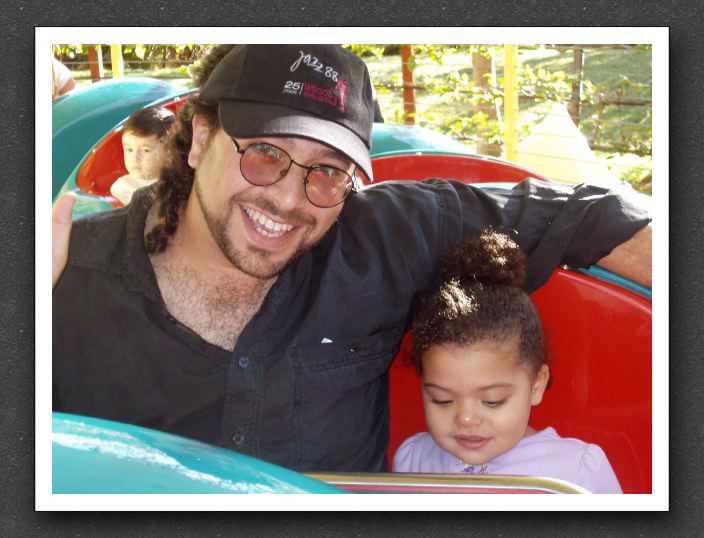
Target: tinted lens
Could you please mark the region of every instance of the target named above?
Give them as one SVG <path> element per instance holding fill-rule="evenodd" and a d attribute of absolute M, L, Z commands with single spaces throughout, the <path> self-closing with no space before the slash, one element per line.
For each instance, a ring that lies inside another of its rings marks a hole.
<path fill-rule="evenodd" d="M 275 146 L 262 142 L 255 142 L 242 150 L 234 138 L 232 139 L 241 155 L 240 164 L 241 173 L 248 182 L 260 186 L 267 186 L 275 183 L 285 176 L 294 161 L 285 151 Z M 308 170 L 305 185 L 305 193 L 308 200 L 313 204 L 320 207 L 332 207 L 341 203 L 353 189 L 354 182 L 351 176 L 343 170 L 331 166 L 319 165 L 314 165 L 310 167 L 299 165 Z"/>
<path fill-rule="evenodd" d="M 268 185 L 277 181 L 285 175 L 291 163 L 290 157 L 280 149 L 265 143 L 256 143 L 250 145 L 245 149 L 240 162 L 241 172 L 248 181 L 257 185 Z"/>
<path fill-rule="evenodd" d="M 332 167 L 321 166 L 310 169 L 307 177 L 306 188 L 306 195 L 310 202 L 321 207 L 332 207 L 342 202 L 351 190 L 353 185 L 353 181 L 350 175 L 343 171 Z"/>

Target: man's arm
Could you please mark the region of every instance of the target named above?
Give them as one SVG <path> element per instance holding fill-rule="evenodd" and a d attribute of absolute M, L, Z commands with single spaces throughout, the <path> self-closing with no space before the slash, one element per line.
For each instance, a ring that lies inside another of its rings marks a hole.
<path fill-rule="evenodd" d="M 563 265 L 576 268 L 599 264 L 639 283 L 650 285 L 651 228 L 643 232 L 651 220 L 648 206 L 630 193 L 587 184 L 570 187 L 528 179 L 517 184 L 511 189 L 480 189 L 465 185 L 470 191 L 467 197 L 457 185 L 461 208 L 459 212 L 453 210 L 453 198 L 443 199 L 446 223 L 452 237 L 456 236 L 452 226 L 454 215 L 459 213 L 462 238 L 466 238 L 488 226 L 504 230 L 515 231 L 518 244 L 528 256 L 525 290 L 532 292 L 548 280 L 556 267 Z"/>
<path fill-rule="evenodd" d="M 598 261 L 596 265 L 619 274 L 647 287 L 652 287 L 652 223 L 639 231 L 630 239 L 614 248 L 611 253 Z"/>
<path fill-rule="evenodd" d="M 77 198 L 76 194 L 71 192 L 65 193 L 57 200 L 52 209 L 52 287 L 54 286 L 63 272 L 68 258 L 68 250 L 72 221 L 72 211 Z"/>

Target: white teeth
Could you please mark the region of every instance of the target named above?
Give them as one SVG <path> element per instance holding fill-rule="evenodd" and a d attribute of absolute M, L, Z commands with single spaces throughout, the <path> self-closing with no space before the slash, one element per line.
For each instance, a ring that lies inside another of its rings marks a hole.
<path fill-rule="evenodd" d="M 251 208 L 245 208 L 245 211 L 248 216 L 255 225 L 255 228 L 258 232 L 266 237 L 273 238 L 279 237 L 294 228 L 294 226 L 289 224 L 276 223 L 259 212 Z"/>

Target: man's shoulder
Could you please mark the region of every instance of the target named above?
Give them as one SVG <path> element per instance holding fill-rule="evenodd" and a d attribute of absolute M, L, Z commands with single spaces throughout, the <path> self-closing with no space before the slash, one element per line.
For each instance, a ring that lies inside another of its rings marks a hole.
<path fill-rule="evenodd" d="M 380 218 L 405 218 L 411 213 L 432 213 L 438 210 L 458 212 L 469 211 L 486 205 L 493 199 L 492 206 L 503 206 L 511 202 L 520 202 L 529 196 L 543 198 L 565 200 L 574 192 L 572 187 L 543 182 L 529 177 L 518 183 L 471 184 L 451 179 L 428 178 L 422 181 L 398 180 L 384 181 L 367 186 L 357 193 L 349 197 L 341 216 L 358 218 L 362 215 L 368 215 L 374 210 L 373 214 Z"/>
<path fill-rule="evenodd" d="M 435 213 L 444 196 L 456 186 L 451 182 L 444 180 L 408 181 L 401 181 L 391 180 L 369 185 L 347 199 L 341 215 L 343 219 L 351 219 L 378 220 L 383 221 L 404 220 L 410 217 L 412 213 Z"/>
<path fill-rule="evenodd" d="M 130 257 L 140 258 L 144 253 L 144 231 L 146 219 L 155 197 L 154 189 L 142 189 L 136 192 L 130 204 L 123 207 L 78 218 L 74 221 L 70 241 L 68 266 L 98 269 L 103 268 L 112 272 L 121 272 Z"/>
<path fill-rule="evenodd" d="M 78 218 L 73 223 L 70 242 L 68 266 L 100 268 L 102 266 L 114 266 L 115 262 L 123 258 L 127 247 L 128 224 L 129 206 L 121 208 L 102 212 Z"/>

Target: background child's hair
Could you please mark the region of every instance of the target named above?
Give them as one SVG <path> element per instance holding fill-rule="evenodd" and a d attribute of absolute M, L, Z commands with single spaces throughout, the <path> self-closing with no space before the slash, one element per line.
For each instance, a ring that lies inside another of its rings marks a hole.
<path fill-rule="evenodd" d="M 540 319 L 536 309 L 526 292 L 522 289 L 525 279 L 526 256 L 507 234 L 488 230 L 477 237 L 450 248 L 444 256 L 441 271 L 442 282 L 425 293 L 421 298 L 419 310 L 414 319 L 413 328 L 415 352 L 414 356 L 417 369 L 422 372 L 422 355 L 431 345 L 450 344 L 467 346 L 486 339 L 503 341 L 518 337 L 519 345 L 519 361 L 535 375 L 543 364 L 548 363 Z"/>
<path fill-rule="evenodd" d="M 133 133 L 137 136 L 145 137 L 156 135 L 159 140 L 164 140 L 168 131 L 175 121 L 175 116 L 171 111 L 163 107 L 148 107 L 134 112 L 126 121 L 123 127 L 123 133 L 129 131 Z"/>

